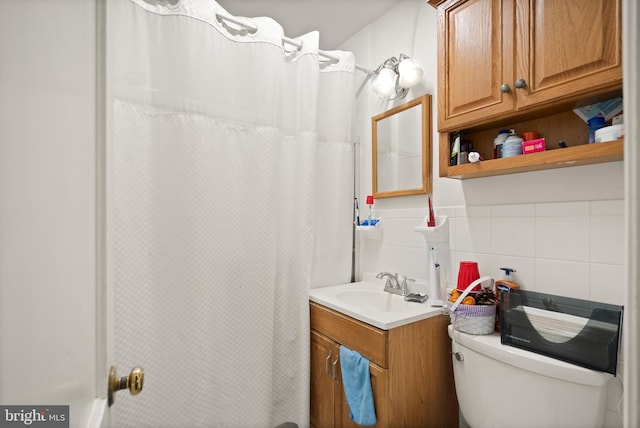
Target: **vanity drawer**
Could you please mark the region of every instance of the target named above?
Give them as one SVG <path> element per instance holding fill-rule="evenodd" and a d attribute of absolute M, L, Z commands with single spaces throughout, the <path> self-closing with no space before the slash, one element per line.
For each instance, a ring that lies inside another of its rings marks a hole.
<path fill-rule="evenodd" d="M 358 352 L 370 361 L 383 368 L 388 368 L 387 344 L 388 342 L 388 332 L 377 328 L 357 320 L 333 310 L 313 302 L 310 302 L 310 328 L 328 337 L 338 343 Z"/>

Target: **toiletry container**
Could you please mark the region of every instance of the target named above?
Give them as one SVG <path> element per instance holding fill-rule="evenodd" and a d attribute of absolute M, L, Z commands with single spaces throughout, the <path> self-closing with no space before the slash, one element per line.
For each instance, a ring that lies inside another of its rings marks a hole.
<path fill-rule="evenodd" d="M 509 268 L 500 268 L 500 270 L 504 271 L 504 277 L 501 279 L 496 281 L 497 301 L 496 316 L 495 327 L 495 331 L 500 332 L 500 309 L 501 293 L 508 293 L 515 289 L 519 289 L 520 285 L 516 282 L 513 279 L 512 273 L 516 272 L 515 269 Z"/>
<path fill-rule="evenodd" d="M 504 143 L 502 149 L 502 157 L 505 158 L 522 155 L 522 147 L 523 139 L 512 129 L 509 134 Z"/>
<path fill-rule="evenodd" d="M 453 138 L 453 143 L 452 141 L 451 149 L 450 166 L 454 166 L 458 164 L 459 153 L 461 148 L 460 139 L 461 141 L 461 136 L 459 131 L 455 131 L 457 132 L 450 134 Z"/>
<path fill-rule="evenodd" d="M 494 158 L 497 159 L 502 157 L 502 151 L 503 145 L 506 139 L 509 134 L 509 130 L 505 129 L 503 129 L 499 131 L 498 135 L 494 140 Z"/>
<path fill-rule="evenodd" d="M 592 118 L 587 121 L 588 129 L 588 143 L 590 144 L 595 143 L 595 134 L 597 130 L 604 127 L 605 121 L 604 117 L 597 116 Z"/>
<path fill-rule="evenodd" d="M 595 143 L 612 141 L 624 138 L 624 124 L 618 124 L 601 128 L 595 131 Z"/>
<path fill-rule="evenodd" d="M 455 330 L 449 324 L 448 332 L 452 342 L 452 354 L 455 388 L 461 414 L 470 427 L 498 427 L 513 428 L 536 427 L 572 427 L 589 428 L 602 427 L 605 415 L 608 383 L 616 378 L 611 374 L 582 367 L 522 349 L 502 345 L 500 333 L 489 335 L 471 335 Z"/>

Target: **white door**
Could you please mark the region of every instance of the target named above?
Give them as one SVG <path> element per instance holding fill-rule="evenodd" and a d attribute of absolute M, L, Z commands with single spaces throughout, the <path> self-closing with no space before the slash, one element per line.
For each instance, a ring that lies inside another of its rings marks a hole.
<path fill-rule="evenodd" d="M 101 40 L 104 1 L 67 0 L 1 0 L 0 5 L 0 406 L 16 405 L 33 406 L 69 405 L 71 427 L 108 426 L 107 377 L 112 354 L 107 332 L 108 322 L 104 225 L 104 150 L 101 102 L 100 71 L 103 66 Z M 132 368 L 118 369 L 122 376 Z"/>

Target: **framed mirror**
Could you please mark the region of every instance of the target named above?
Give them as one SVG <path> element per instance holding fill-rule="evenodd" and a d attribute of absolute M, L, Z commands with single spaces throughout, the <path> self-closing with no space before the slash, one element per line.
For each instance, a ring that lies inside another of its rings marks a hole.
<path fill-rule="evenodd" d="M 380 198 L 432 193 L 431 156 L 431 137 L 432 133 L 431 120 L 431 95 L 426 94 L 422 96 L 377 115 L 372 118 L 372 174 L 373 194 L 374 198 Z"/>

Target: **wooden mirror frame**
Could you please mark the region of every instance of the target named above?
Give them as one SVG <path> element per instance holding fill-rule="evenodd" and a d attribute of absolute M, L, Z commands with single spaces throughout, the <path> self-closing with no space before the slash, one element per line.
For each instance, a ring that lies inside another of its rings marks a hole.
<path fill-rule="evenodd" d="M 431 154 L 432 146 L 432 129 L 431 94 L 424 95 L 372 117 L 372 191 L 374 198 L 382 198 L 432 193 L 432 158 Z M 422 187 L 413 189 L 401 189 L 382 192 L 378 191 L 378 180 L 377 175 L 378 160 L 377 155 L 378 139 L 377 130 L 378 122 L 419 105 L 421 106 L 422 138 L 421 144 L 422 150 Z"/>

